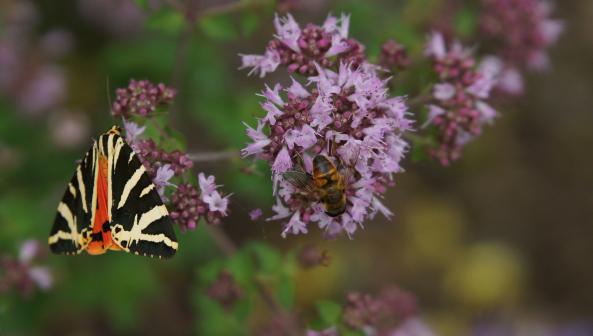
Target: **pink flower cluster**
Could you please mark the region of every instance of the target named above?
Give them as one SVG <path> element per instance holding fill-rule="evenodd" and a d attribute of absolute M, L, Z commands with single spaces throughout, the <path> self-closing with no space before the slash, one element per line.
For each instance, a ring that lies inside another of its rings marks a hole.
<path fill-rule="evenodd" d="M 432 103 L 428 105 L 428 119 L 424 126 L 436 129 L 436 146 L 429 149 L 429 154 L 445 166 L 460 158 L 463 147 L 472 139 L 481 134 L 483 125 L 492 122 L 496 115 L 496 111 L 484 101 L 489 97 L 491 89 L 496 85 L 499 67 L 487 60 L 478 65 L 470 50 L 464 48 L 460 43 L 456 42 L 447 49 L 443 36 L 439 33 L 433 33 L 429 38 L 425 53 L 432 61 L 434 71 L 438 77 L 439 83 L 433 86 Z"/>
<path fill-rule="evenodd" d="M 128 118 L 133 115 L 137 115 L 142 117 L 146 117 L 156 111 L 157 107 L 170 103 L 175 96 L 176 92 L 162 83 L 156 85 L 147 80 L 136 80 L 132 79 L 127 88 L 118 88 L 116 91 L 116 100 L 113 104 L 111 113 L 115 116 L 122 116 Z"/>
<path fill-rule="evenodd" d="M 395 286 L 391 286 L 382 290 L 377 296 L 356 292 L 348 294 L 346 304 L 343 310 L 343 319 L 345 324 L 350 328 L 356 330 L 364 330 L 367 334 L 380 335 L 433 335 L 432 331 L 417 317 L 417 305 L 415 296 L 410 293 Z"/>
<path fill-rule="evenodd" d="M 53 285 L 53 276 L 49 268 L 43 266 L 39 266 L 35 263 L 44 256 L 43 251 L 39 242 L 35 240 L 27 240 L 21 244 L 18 259 L 7 255 L 0 258 L 0 293 L 4 293 L 14 288 L 23 296 L 30 295 L 36 288 L 45 291 L 50 289 Z"/>
<path fill-rule="evenodd" d="M 165 189 L 168 185 L 176 189 L 171 194 L 170 204 L 171 208 L 171 216 L 178 224 L 182 230 L 195 229 L 200 218 L 204 217 L 209 224 L 219 224 L 221 218 L 227 216 L 229 196 L 222 197 L 214 183 L 214 176 L 206 177 L 202 172 L 198 176 L 200 192 L 192 184 L 185 183 L 177 186 L 170 181 L 175 177 L 179 178 L 193 167 L 193 163 L 187 154 L 178 150 L 167 152 L 159 148 L 153 140 L 139 138 L 145 129 L 133 122 L 124 121 L 127 141 L 138 155 L 157 188 L 157 190 L 164 201 L 168 201 Z"/>
<path fill-rule="evenodd" d="M 263 55 L 242 55 L 242 68 L 251 68 L 250 73 L 259 73 L 262 78 L 268 73 L 275 71 L 279 65 L 284 65 L 289 73 L 299 73 L 303 75 L 314 75 L 318 72 L 316 64 L 324 68 L 335 68 L 341 63 L 349 63 L 355 67 L 365 62 L 364 46 L 354 39 L 348 38 L 349 22 L 349 16 L 343 15 L 339 18 L 329 15 L 322 26 L 309 23 L 302 29 L 290 14 L 283 18 L 276 16 L 274 22 L 277 34 L 269 43 Z"/>
<path fill-rule="evenodd" d="M 309 85 L 305 86 L 293 79 L 291 85 L 285 89 L 277 83 L 273 88 L 267 87 L 262 94 L 265 99 L 261 106 L 267 113 L 254 128 L 248 126 L 247 133 L 252 141 L 242 151 L 243 156 L 253 156 L 267 161 L 271 167 L 276 198 L 275 213 L 269 220 L 287 219 L 282 235 L 306 233 L 311 223 L 315 223 L 326 232 L 327 237 L 333 237 L 343 231 L 350 235 L 369 218 L 373 218 L 378 211 L 388 217 L 392 214 L 380 201 L 387 187 L 393 185 L 393 174 L 402 171 L 400 162 L 409 145 L 402 139 L 402 133 L 410 129 L 411 123 L 406 117 L 407 107 L 402 97 L 389 97 L 385 81 L 378 76 L 376 67 L 366 63 L 356 67 L 342 62 L 337 73 L 316 64 L 317 75 L 308 77 Z M 283 178 L 283 174 L 288 171 L 302 169 L 311 175 L 313 167 L 313 158 L 317 155 L 325 155 L 339 167 L 340 163 L 345 167 L 339 172 L 347 178 L 347 205 L 346 212 L 336 217 L 331 217 L 325 213 L 323 205 L 319 202 L 312 202 L 303 196 L 303 192 Z"/>
<path fill-rule="evenodd" d="M 221 218 L 228 216 L 228 207 L 230 194 L 223 197 L 217 189 L 219 187 L 214 183 L 215 177 L 211 175 L 207 177 L 201 172 L 198 176 L 200 191 L 189 183 L 180 184 L 171 196 L 171 218 L 177 222 L 182 231 L 196 228 L 200 218 L 205 218 L 207 223 L 216 225 L 220 224 Z"/>
<path fill-rule="evenodd" d="M 547 50 L 551 45 L 555 43 L 562 32 L 564 27 L 561 21 L 550 18 L 553 8 L 549 1 L 537 0 L 482 0 L 482 7 L 480 22 L 480 27 L 483 34 L 492 40 L 501 50 L 498 55 L 503 61 L 504 67 L 498 87 L 511 94 L 520 94 L 523 90 L 523 82 L 520 70 L 526 67 L 537 70 L 547 68 L 550 63 Z"/>
<path fill-rule="evenodd" d="M 129 145 L 134 149 L 149 175 L 153 180 L 161 197 L 165 197 L 164 191 L 166 186 L 172 185 L 169 181 L 175 176 L 180 176 L 193 167 L 193 163 L 187 154 L 177 150 L 170 152 L 160 149 L 152 139 L 139 139 L 146 127 L 141 127 L 137 124 L 133 122 L 124 120 L 124 125 L 126 133 L 126 139 Z"/>
<path fill-rule="evenodd" d="M 409 66 L 410 62 L 407 52 L 405 47 L 394 40 L 390 39 L 384 43 L 381 47 L 381 52 L 379 56 L 379 64 L 383 67 L 390 70 L 404 70 Z"/>
<path fill-rule="evenodd" d="M 20 110 L 29 115 L 37 116 L 62 106 L 67 95 L 67 76 L 60 63 L 71 50 L 73 43 L 71 33 L 61 29 L 54 29 L 44 32 L 42 36 L 37 36 L 40 21 L 40 14 L 35 3 L 27 0 L 21 1 L 6 1 L 0 2 L 0 96 L 5 96 L 17 105 Z"/>
<path fill-rule="evenodd" d="M 118 89 L 118 100 L 114 105 L 112 112 L 123 117 L 127 143 L 131 146 L 151 177 L 163 201 L 168 203 L 171 218 L 179 225 L 181 230 L 195 229 L 200 219 L 204 218 L 209 224 L 219 224 L 222 218 L 228 215 L 229 195 L 224 196 L 218 191 L 218 187 L 214 182 L 214 176 L 206 176 L 202 173 L 198 174 L 199 191 L 192 183 L 182 183 L 177 185 L 172 181 L 188 181 L 187 173 L 191 171 L 193 163 L 188 154 L 180 150 L 168 151 L 161 148 L 158 143 L 151 139 L 142 139 L 141 137 L 147 127 L 125 119 L 134 116 L 149 117 L 161 105 L 170 103 L 174 95 L 174 91 L 163 84 L 155 85 L 147 81 L 141 81 L 131 80 L 129 86 L 124 89 Z M 162 130 L 161 137 L 168 137 L 166 133 Z"/>

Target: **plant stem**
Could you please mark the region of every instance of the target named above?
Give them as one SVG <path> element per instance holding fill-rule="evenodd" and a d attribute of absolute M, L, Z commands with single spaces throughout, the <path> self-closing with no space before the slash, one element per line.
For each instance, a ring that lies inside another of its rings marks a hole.
<path fill-rule="evenodd" d="M 230 150 L 226 151 L 212 152 L 190 153 L 188 154 L 190 158 L 193 162 L 204 162 L 225 161 L 234 159 L 240 157 L 239 152 L 234 150 Z"/>

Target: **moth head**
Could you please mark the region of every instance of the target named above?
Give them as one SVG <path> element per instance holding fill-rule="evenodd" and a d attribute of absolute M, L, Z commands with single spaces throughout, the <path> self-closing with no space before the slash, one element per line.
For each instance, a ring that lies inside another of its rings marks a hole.
<path fill-rule="evenodd" d="M 121 133 L 121 128 L 119 126 L 115 125 L 113 125 L 107 133 L 110 134 L 120 135 Z"/>

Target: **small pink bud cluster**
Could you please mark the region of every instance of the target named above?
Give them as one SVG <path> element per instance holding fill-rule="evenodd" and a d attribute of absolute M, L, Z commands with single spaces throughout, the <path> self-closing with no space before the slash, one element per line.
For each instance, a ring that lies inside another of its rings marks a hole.
<path fill-rule="evenodd" d="M 548 68 L 550 64 L 547 49 L 556 42 L 564 29 L 564 25 L 562 21 L 551 18 L 553 7 L 549 1 L 541 0 L 481 0 L 482 6 L 480 21 L 480 26 L 482 34 L 491 40 L 500 50 L 496 55 L 502 59 L 504 67 L 498 87 L 505 92 L 513 94 L 521 94 L 523 90 L 523 82 L 521 70 L 525 68 L 539 70 Z"/>
<path fill-rule="evenodd" d="M 229 194 L 223 197 L 217 189 L 218 187 L 214 181 L 214 176 L 210 176 L 206 177 L 202 172 L 198 176 L 200 190 L 190 184 L 180 184 L 171 196 L 171 210 L 170 215 L 173 220 L 175 220 L 183 231 L 190 229 L 192 230 L 196 228 L 200 218 L 204 218 L 207 223 L 216 225 L 221 223 L 221 218 L 228 215 Z"/>
<path fill-rule="evenodd" d="M 147 80 L 136 80 L 132 79 L 126 88 L 120 88 L 116 90 L 116 100 L 113 104 L 111 113 L 115 116 L 121 116 L 128 118 L 134 115 L 145 117 L 150 116 L 160 106 L 171 103 L 176 94 L 174 90 L 166 86 L 162 82 L 156 85 Z"/>
<path fill-rule="evenodd" d="M 342 317 L 345 324 L 352 329 L 359 330 L 372 331 L 371 334 L 384 335 L 396 335 L 396 331 L 402 327 L 406 321 L 414 318 L 417 313 L 417 309 L 416 298 L 412 294 L 397 287 L 393 286 L 383 290 L 376 296 L 356 292 L 348 294 Z"/>
<path fill-rule="evenodd" d="M 216 301 L 220 303 L 224 309 L 228 311 L 233 308 L 235 302 L 243 297 L 243 291 L 236 282 L 233 276 L 229 271 L 224 270 L 219 273 L 217 278 L 213 284 L 208 288 L 207 294 L 209 298 Z"/>
<path fill-rule="evenodd" d="M 499 68 L 491 66 L 489 62 L 484 62 L 478 66 L 471 52 L 456 42 L 447 50 L 443 36 L 439 33 L 433 33 L 429 39 L 426 50 L 426 56 L 432 60 L 434 70 L 440 82 L 433 86 L 432 103 L 428 106 L 429 114 L 425 127 L 429 126 L 437 130 L 436 140 L 437 145 L 429 149 L 429 154 L 438 160 L 444 166 L 449 165 L 451 161 L 459 159 L 463 148 L 469 141 L 481 134 L 483 125 L 492 121 L 496 115 L 496 111 L 483 101 L 489 97 L 491 89 L 496 83 Z"/>
<path fill-rule="evenodd" d="M 151 139 L 144 139 L 134 143 L 134 150 L 140 155 L 142 163 L 144 164 L 149 174 L 154 177 L 158 168 L 164 165 L 168 164 L 176 176 L 179 176 L 193 167 L 193 163 L 187 154 L 181 151 L 177 150 L 169 152 L 157 147 L 156 143 Z"/>
<path fill-rule="evenodd" d="M 348 38 L 349 16 L 343 14 L 340 19 L 330 15 L 321 27 L 310 22 L 302 30 L 290 14 L 283 18 L 276 16 L 274 22 L 277 34 L 269 43 L 264 55 L 242 55 L 242 68 L 252 68 L 251 73 L 259 73 L 262 78 L 268 73 L 275 71 L 279 65 L 285 66 L 289 73 L 297 73 L 308 76 L 317 74 L 316 64 L 324 68 L 335 68 L 341 63 L 348 63 L 355 67 L 359 66 L 366 61 L 363 45 L 352 38 Z"/>
<path fill-rule="evenodd" d="M 407 52 L 404 46 L 398 43 L 394 40 L 390 39 L 382 45 L 381 50 L 379 57 L 379 64 L 383 67 L 390 70 L 404 70 L 409 66 L 410 62 Z"/>

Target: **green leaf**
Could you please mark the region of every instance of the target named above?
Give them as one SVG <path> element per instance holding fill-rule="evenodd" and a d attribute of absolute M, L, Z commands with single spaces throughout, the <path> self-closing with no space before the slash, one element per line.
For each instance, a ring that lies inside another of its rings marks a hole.
<path fill-rule="evenodd" d="M 281 255 L 275 250 L 270 247 L 263 244 L 251 244 L 251 249 L 254 253 L 257 259 L 258 265 L 258 270 L 262 273 L 267 275 L 271 275 L 278 274 L 282 269 L 282 264 L 283 260 Z"/>
<path fill-rule="evenodd" d="M 291 310 L 294 304 L 295 290 L 295 285 L 292 277 L 285 276 L 281 279 L 277 287 L 276 291 L 279 303 L 283 308 L 287 310 Z"/>
<path fill-rule="evenodd" d="M 230 16 L 224 15 L 205 17 L 199 21 L 199 26 L 206 36 L 215 39 L 225 40 L 229 40 L 237 38 L 238 36 L 237 28 L 233 22 Z"/>
<path fill-rule="evenodd" d="M 135 5 L 144 10 L 150 9 L 149 8 L 149 0 L 134 0 Z"/>
<path fill-rule="evenodd" d="M 339 322 L 342 310 L 342 307 L 338 304 L 332 301 L 323 300 L 316 303 L 316 308 L 319 316 L 321 320 L 325 325 L 327 327 L 337 324 Z"/>
<path fill-rule="evenodd" d="M 464 7 L 456 13 L 454 20 L 454 27 L 457 34 L 462 37 L 465 38 L 471 37 L 475 32 L 477 27 L 477 15 L 472 9 L 468 7 Z"/>
<path fill-rule="evenodd" d="M 171 9 L 164 9 L 154 13 L 154 14 L 149 17 L 146 23 L 146 28 L 167 33 L 178 33 L 184 28 L 186 23 L 184 18 L 182 14 L 178 12 Z"/>
<path fill-rule="evenodd" d="M 260 16 L 253 12 L 247 12 L 242 15 L 240 23 L 242 35 L 245 37 L 249 37 L 251 35 L 256 31 L 260 24 Z"/>

